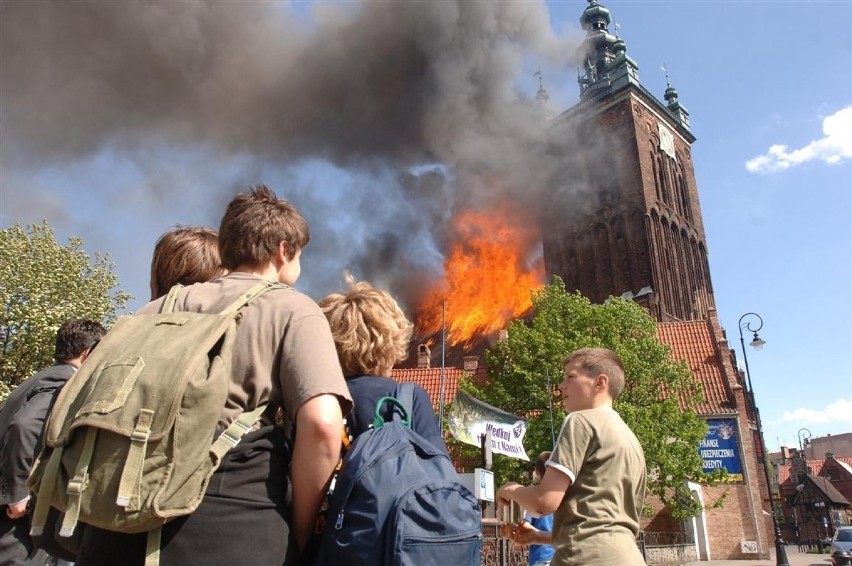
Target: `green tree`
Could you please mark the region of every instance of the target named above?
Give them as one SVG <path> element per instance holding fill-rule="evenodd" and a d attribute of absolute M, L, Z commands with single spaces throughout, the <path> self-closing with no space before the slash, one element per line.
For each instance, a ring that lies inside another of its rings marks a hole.
<path fill-rule="evenodd" d="M 669 506 L 674 517 L 680 519 L 696 514 L 701 508 L 686 490 L 685 479 L 712 486 L 727 477 L 725 471 L 704 474 L 697 446 L 707 431 L 706 422 L 694 412 L 702 394 L 685 363 L 672 359 L 669 347 L 658 340 L 656 333 L 656 323 L 645 309 L 630 300 L 612 298 L 603 304 L 594 304 L 578 293 L 568 293 L 560 278 L 533 294 L 533 315 L 531 321 L 517 320 L 509 323 L 507 340 L 498 343 L 485 354 L 490 380 L 480 386 L 467 379 L 460 384 L 462 388 L 483 401 L 517 415 L 530 418 L 524 445 L 531 457 L 552 447 L 552 435 L 557 436 L 565 412 L 554 394 L 562 377 L 564 357 L 575 349 L 586 347 L 606 347 L 616 352 L 623 360 L 627 378 L 626 387 L 614 406 L 642 443 L 648 467 L 648 490 Z M 531 466 L 523 461 L 497 455 L 493 461 L 498 484 L 507 480 L 528 481 Z"/>
<path fill-rule="evenodd" d="M 83 318 L 111 323 L 130 298 L 129 294 L 116 288 L 117 278 L 113 272 L 114 266 L 107 255 L 95 254 L 94 261 L 82 250 L 82 239 L 71 237 L 65 246 L 59 245 L 46 221 L 44 222 L 23 227 L 16 225 L 0 230 L 0 299 L 2 303 L 0 314 L 0 399 L 4 399 L 17 384 L 37 371 L 53 362 L 56 331 L 63 322 L 70 318 Z"/>

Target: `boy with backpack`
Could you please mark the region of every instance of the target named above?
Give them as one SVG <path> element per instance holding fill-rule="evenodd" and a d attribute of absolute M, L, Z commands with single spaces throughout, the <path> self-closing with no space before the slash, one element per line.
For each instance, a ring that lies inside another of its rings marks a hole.
<path fill-rule="evenodd" d="M 327 322 L 314 301 L 291 288 L 301 274 L 300 255 L 309 238 L 307 222 L 295 208 L 263 185 L 236 196 L 228 205 L 219 230 L 219 246 L 222 264 L 230 273 L 213 281 L 178 289 L 140 309 L 136 317 L 165 312 L 176 313 L 165 319 L 165 325 L 179 325 L 182 313 L 236 313 L 236 332 L 224 336 L 230 356 L 211 362 L 229 370 L 223 406 L 209 408 L 180 405 L 180 412 L 212 410 L 218 414 L 218 426 L 210 432 L 209 443 L 230 436 L 237 424 L 249 431 L 237 434 L 207 483 L 201 502 L 191 514 L 176 516 L 164 524 L 153 549 L 148 533 L 117 532 L 86 524 L 77 560 L 79 566 L 122 563 L 129 565 L 158 562 L 164 566 L 192 564 L 244 564 L 277 566 L 299 563 L 299 551 L 305 547 L 333 470 L 339 460 L 341 416 L 350 410 L 351 400 L 339 366 Z M 123 474 L 118 501 L 131 508 L 139 502 L 122 496 Z M 242 422 L 243 416 L 263 412 L 256 424 Z M 174 429 L 175 441 L 198 431 Z M 138 377 L 123 377 L 126 384 Z M 134 433 L 133 439 L 148 437 Z"/>
<path fill-rule="evenodd" d="M 482 540 L 480 507 L 473 495 L 461 484 L 445 447 L 438 422 L 426 391 L 414 383 L 400 384 L 387 377 L 395 364 L 406 358 L 413 325 L 388 293 L 365 282 L 356 282 L 348 272 L 345 277 L 349 290 L 329 295 L 319 303 L 330 324 L 340 362 L 356 406 L 347 418 L 347 425 L 354 442 L 343 460 L 329 502 L 325 526 L 319 544 L 316 566 L 354 566 L 388 564 L 407 566 L 479 566 Z"/>
<path fill-rule="evenodd" d="M 363 281 L 356 282 L 350 273 L 345 273 L 345 280 L 349 288 L 346 292 L 331 294 L 319 302 L 319 306 L 328 319 L 342 369 L 355 405 L 351 413 L 346 417 L 348 430 L 353 439 L 373 426 L 376 403 L 384 396 L 392 396 L 398 383 L 388 377 L 393 367 L 407 357 L 413 326 L 391 295 Z M 410 408 L 411 428 L 443 452 L 447 453 L 435 413 L 428 395 L 420 385 L 413 384 L 414 397 Z"/>

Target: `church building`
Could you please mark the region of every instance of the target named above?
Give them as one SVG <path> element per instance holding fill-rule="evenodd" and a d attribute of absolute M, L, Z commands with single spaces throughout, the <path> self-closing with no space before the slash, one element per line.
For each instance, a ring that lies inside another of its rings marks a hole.
<path fill-rule="evenodd" d="M 671 347 L 673 356 L 686 362 L 705 394 L 697 413 L 708 421 L 708 444 L 716 445 L 714 434 L 725 440 L 730 459 L 705 461 L 705 469 L 718 462 L 730 472 L 733 481 L 716 488 L 687 483 L 692 494 L 708 509 L 684 524 L 675 524 L 660 501 L 647 500 L 654 513 L 643 520 L 642 530 L 675 554 L 654 559 L 677 561 L 766 558 L 774 543 L 769 494 L 765 479 L 762 443 L 756 431 L 754 403 L 732 349 L 717 316 L 708 261 L 708 251 L 692 157 L 692 145 L 696 140 L 687 110 L 669 80 L 661 101 L 641 83 L 638 64 L 628 56 L 626 41 L 617 35 L 610 11 L 596 0 L 590 0 L 579 21 L 587 34 L 581 48 L 583 67 L 578 77 L 580 100 L 572 107 L 549 121 L 551 135 L 575 141 L 564 156 L 564 174 L 554 183 L 552 198 L 542 204 L 541 231 L 546 276 L 561 276 L 569 291 L 578 291 L 598 304 L 615 295 L 637 300 L 658 322 L 658 338 Z M 453 402 L 458 381 L 465 372 L 462 368 L 430 368 L 428 357 L 417 369 L 394 369 L 394 377 L 400 381 L 418 381 L 428 390 L 435 405 Z M 539 102 L 547 100 L 546 92 L 539 89 Z M 721 508 L 711 505 L 724 499 Z"/>

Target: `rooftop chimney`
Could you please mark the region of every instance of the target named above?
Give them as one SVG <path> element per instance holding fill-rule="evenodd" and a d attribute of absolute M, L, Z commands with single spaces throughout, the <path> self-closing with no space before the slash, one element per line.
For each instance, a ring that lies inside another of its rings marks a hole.
<path fill-rule="evenodd" d="M 418 348 L 417 367 L 427 369 L 431 367 L 431 351 L 429 347 L 425 344 L 420 344 Z"/>

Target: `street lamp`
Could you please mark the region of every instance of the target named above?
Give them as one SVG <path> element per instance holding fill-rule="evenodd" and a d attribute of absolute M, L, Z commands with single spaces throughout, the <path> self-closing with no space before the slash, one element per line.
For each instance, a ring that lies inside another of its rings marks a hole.
<path fill-rule="evenodd" d="M 803 428 L 798 431 L 799 446 L 802 458 L 807 459 L 805 452 L 805 448 L 809 446 L 812 435 L 811 431 L 807 428 Z"/>
<path fill-rule="evenodd" d="M 760 415 L 754 397 L 754 391 L 752 386 L 743 333 L 744 329 L 753 333 L 753 339 L 749 344 L 757 350 L 761 349 L 766 342 L 759 337 L 758 332 L 763 326 L 763 319 L 757 313 L 746 313 L 739 318 L 739 333 L 746 373 L 749 394 L 751 398 L 751 402 L 754 409 L 757 431 L 760 442 L 762 462 L 767 489 L 769 493 L 769 500 L 774 529 L 776 557 L 776 566 L 789 566 L 786 550 L 784 545 L 778 520 L 775 510 L 775 500 L 767 464 L 765 460 L 767 454 L 763 435 Z M 748 317 L 753 317 L 756 321 L 756 327 L 752 328 L 750 321 L 743 322 Z"/>

